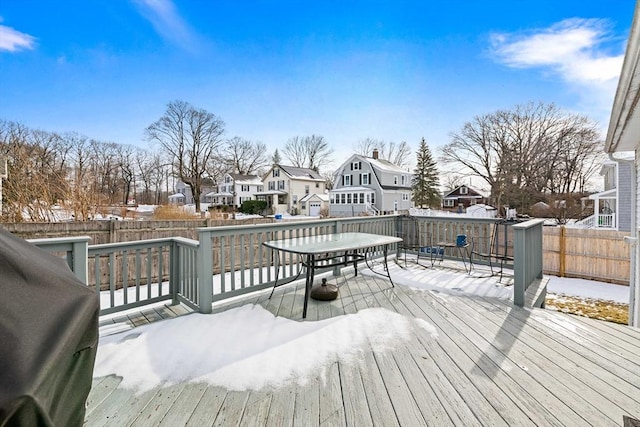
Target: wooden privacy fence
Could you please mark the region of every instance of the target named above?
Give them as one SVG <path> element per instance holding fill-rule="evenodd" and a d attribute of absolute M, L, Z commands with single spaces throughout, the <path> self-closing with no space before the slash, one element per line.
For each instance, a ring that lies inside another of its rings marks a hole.
<path fill-rule="evenodd" d="M 558 227 L 545 227 L 543 231 L 543 239 L 544 273 L 562 277 L 581 278 L 628 285 L 630 278 L 630 257 L 629 246 L 624 243 L 623 236 L 628 235 L 626 232 Z"/>
<path fill-rule="evenodd" d="M 629 248 L 621 239 L 629 233 L 614 231 L 557 227 L 543 227 L 543 265 L 545 274 L 588 279 L 628 285 L 630 269 L 629 256 Z M 218 221 L 214 220 L 120 221 L 103 221 L 64 223 L 5 223 L 1 225 L 13 234 L 26 239 L 41 238 L 90 236 L 89 245 L 163 238 L 181 237 L 198 240 L 198 228 L 234 225 L 251 225 L 268 224 L 275 221 L 271 218 L 266 219 Z M 486 235 L 494 220 L 484 220 L 463 221 L 463 217 L 444 217 L 426 216 L 417 218 L 427 226 L 421 228 L 421 232 L 429 233 L 432 241 L 455 240 L 455 234 L 460 233 L 470 235 Z M 512 243 L 512 235 L 497 239 L 499 245 L 505 240 Z M 252 242 L 247 241 L 240 243 L 248 246 Z M 93 270 L 87 273 L 93 278 Z M 231 244 L 230 240 L 224 244 Z M 377 217 L 368 217 L 372 220 Z"/>

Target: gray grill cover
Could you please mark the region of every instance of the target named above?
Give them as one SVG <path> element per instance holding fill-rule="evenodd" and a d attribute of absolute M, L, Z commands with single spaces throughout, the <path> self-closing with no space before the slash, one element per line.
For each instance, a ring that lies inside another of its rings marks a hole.
<path fill-rule="evenodd" d="M 90 390 L 98 340 L 98 326 L 99 304 L 96 294 L 81 283 L 70 270 L 63 259 L 50 254 L 0 228 L 0 426 L 81 426 L 84 420 L 86 399 Z"/>

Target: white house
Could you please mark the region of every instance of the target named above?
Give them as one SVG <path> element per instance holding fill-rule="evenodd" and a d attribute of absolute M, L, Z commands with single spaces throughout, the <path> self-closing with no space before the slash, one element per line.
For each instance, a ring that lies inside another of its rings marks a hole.
<path fill-rule="evenodd" d="M 594 214 L 580 221 L 574 225 L 590 228 L 609 229 L 624 231 L 631 231 L 632 204 L 632 194 L 633 156 L 626 153 L 615 159 L 603 162 L 600 173 L 604 181 L 604 191 L 589 195 L 588 199 L 593 201 Z"/>
<path fill-rule="evenodd" d="M 181 202 L 185 204 L 194 204 L 195 202 L 194 198 L 192 194 L 191 187 L 186 184 L 183 181 L 179 180 L 176 183 L 176 194 L 172 195 L 173 196 L 179 193 L 183 195 Z M 206 178 L 202 180 L 200 202 L 205 202 L 205 195 L 214 190 L 215 184 L 212 179 Z"/>
<path fill-rule="evenodd" d="M 273 165 L 269 171 L 263 176 L 262 180 L 264 191 L 256 195 L 257 200 L 266 200 L 268 208 L 275 214 L 280 213 L 288 213 L 293 215 L 302 214 L 301 200 L 312 194 L 325 195 L 326 186 L 324 178 L 317 172 L 311 169 L 282 165 Z M 305 200 L 305 210 L 309 207 Z"/>
<path fill-rule="evenodd" d="M 320 216 L 323 209 L 328 209 L 329 205 L 329 198 L 328 194 L 322 194 L 312 193 L 314 194 L 309 194 L 300 199 L 300 214 L 310 216 Z"/>
<path fill-rule="evenodd" d="M 221 181 L 217 186 L 217 191 L 213 191 L 205 195 L 205 201 L 215 205 L 223 205 L 240 207 L 244 201 L 252 200 L 255 194 L 263 192 L 263 183 L 260 177 L 255 175 L 232 174 L 228 173 L 223 176 Z"/>
<path fill-rule="evenodd" d="M 624 152 L 634 152 L 634 157 L 631 183 L 632 187 L 630 208 L 632 213 L 630 235 L 624 238 L 630 245 L 630 293 L 629 324 L 640 328 L 640 252 L 637 247 L 640 240 L 640 1 L 636 6 L 623 64 L 613 105 L 605 145 L 605 151 L 613 158 Z"/>
<path fill-rule="evenodd" d="M 390 213 L 401 211 L 408 211 L 411 206 L 411 173 L 386 160 L 379 159 L 378 150 L 373 150 L 372 157 L 357 154 L 353 155 L 337 169 L 334 178 L 334 188 L 329 192 L 330 202 L 330 217 L 352 216 L 367 214 Z"/>

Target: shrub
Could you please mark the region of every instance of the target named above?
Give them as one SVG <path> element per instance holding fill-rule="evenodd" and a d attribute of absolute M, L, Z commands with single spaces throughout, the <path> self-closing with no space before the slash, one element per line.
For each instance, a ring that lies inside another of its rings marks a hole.
<path fill-rule="evenodd" d="M 243 213 L 248 214 L 262 214 L 266 209 L 267 205 L 267 201 L 257 200 L 248 200 L 243 202 L 239 210 Z"/>

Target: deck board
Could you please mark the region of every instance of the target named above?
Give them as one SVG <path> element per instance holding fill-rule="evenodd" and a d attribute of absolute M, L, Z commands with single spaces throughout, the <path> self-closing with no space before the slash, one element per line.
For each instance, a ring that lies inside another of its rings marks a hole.
<path fill-rule="evenodd" d="M 202 383 L 185 383 L 155 388 L 139 394 L 121 387 L 121 379 L 113 375 L 95 379 L 87 403 L 86 426 L 121 425 L 145 426 L 264 425 L 290 426 L 339 425 L 419 426 L 424 425 L 504 426 L 509 425 L 621 425 L 623 414 L 640 419 L 640 330 L 542 309 L 515 308 L 509 301 L 486 296 L 474 296 L 416 290 L 397 283 L 394 288 L 386 278 L 359 273 L 357 277 L 347 268 L 340 277 L 329 276 L 329 280 L 339 285 L 339 299 L 327 302 L 310 300 L 306 320 L 301 319 L 305 285 L 300 284 L 278 287 L 270 299 L 268 290 L 214 305 L 214 313 L 250 304 L 258 304 L 275 315 L 298 321 L 319 321 L 378 307 L 394 311 L 406 317 L 413 326 L 410 337 L 391 351 L 369 348 L 354 360 L 329 362 L 320 373 L 305 384 L 291 383 L 275 389 L 232 391 Z M 100 320 L 102 334 L 116 333 L 119 325 L 128 328 L 172 318 L 192 312 L 184 306 L 165 305 Z M 416 270 L 416 277 L 426 277 L 432 270 L 409 265 Z M 497 282 L 498 277 L 486 277 L 487 281 Z M 466 276 L 461 273 L 461 288 Z"/>

